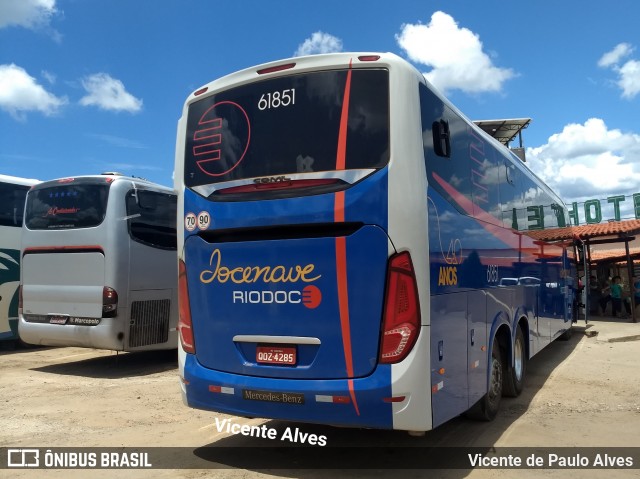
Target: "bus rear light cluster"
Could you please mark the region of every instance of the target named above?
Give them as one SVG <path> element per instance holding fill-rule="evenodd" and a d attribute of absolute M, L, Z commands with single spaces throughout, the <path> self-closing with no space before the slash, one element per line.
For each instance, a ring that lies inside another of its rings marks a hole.
<path fill-rule="evenodd" d="M 390 258 L 388 267 L 385 304 L 381 342 L 380 362 L 390 364 L 400 362 L 407 356 L 414 346 L 420 331 L 420 311 L 417 284 L 410 254 L 406 251 L 395 255 Z"/>
<path fill-rule="evenodd" d="M 187 279 L 186 267 L 183 260 L 179 260 L 179 282 L 178 286 L 179 300 L 179 314 L 178 329 L 181 345 L 183 350 L 188 353 L 195 354 L 195 348 L 190 309 Z"/>
<path fill-rule="evenodd" d="M 115 289 L 105 286 L 103 289 L 103 294 L 102 317 L 106 318 L 111 317 L 115 317 L 117 313 L 118 301 L 118 295 Z"/>
<path fill-rule="evenodd" d="M 290 189 L 296 189 L 311 188 L 334 185 L 338 185 L 342 182 L 338 179 L 308 179 L 304 180 L 297 180 L 279 181 L 271 183 L 256 183 L 226 188 L 218 191 L 221 195 L 249 193 Z"/>

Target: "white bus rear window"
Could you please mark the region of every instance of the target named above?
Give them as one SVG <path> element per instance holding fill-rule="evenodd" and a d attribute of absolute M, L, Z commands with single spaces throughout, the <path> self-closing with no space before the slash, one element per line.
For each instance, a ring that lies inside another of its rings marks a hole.
<path fill-rule="evenodd" d="M 74 184 L 58 185 L 51 187 L 34 188 L 28 195 L 25 216 L 26 227 L 32 230 L 65 229 L 84 228 L 98 226 L 104 221 L 106 211 L 109 191 L 109 184 Z"/>

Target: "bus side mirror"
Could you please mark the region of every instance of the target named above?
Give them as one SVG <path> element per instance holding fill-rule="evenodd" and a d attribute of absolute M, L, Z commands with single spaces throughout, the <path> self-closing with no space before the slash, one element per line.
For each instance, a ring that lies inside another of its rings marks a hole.
<path fill-rule="evenodd" d="M 432 126 L 434 150 L 436 155 L 448 158 L 451 156 L 450 137 L 449 122 L 442 119 L 434 122 Z"/>

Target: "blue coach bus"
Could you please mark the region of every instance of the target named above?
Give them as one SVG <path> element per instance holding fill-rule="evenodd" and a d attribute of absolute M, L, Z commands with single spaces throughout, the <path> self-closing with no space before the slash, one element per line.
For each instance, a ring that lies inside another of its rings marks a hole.
<path fill-rule="evenodd" d="M 187 406 L 243 416 L 420 432 L 427 431 L 464 412 L 488 420 L 497 415 L 502 395 L 514 396 L 522 392 L 528 360 L 555 339 L 571 333 L 574 273 L 572 245 L 536 242 L 528 232 L 566 225 L 568 214 L 562 201 L 511 152 L 468 120 L 408 63 L 393 54 L 342 53 L 281 60 L 240 71 L 208 84 L 188 97 L 178 124 L 175 177 L 181 232 L 178 236 L 180 313 L 179 361 L 183 398 Z"/>

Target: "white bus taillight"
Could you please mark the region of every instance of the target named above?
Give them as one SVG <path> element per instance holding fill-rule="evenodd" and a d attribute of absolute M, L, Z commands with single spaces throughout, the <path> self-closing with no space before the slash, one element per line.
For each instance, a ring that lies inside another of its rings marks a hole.
<path fill-rule="evenodd" d="M 118 299 L 118 295 L 115 289 L 105 286 L 103 289 L 103 296 L 102 317 L 106 318 L 110 317 L 114 317 L 117 315 Z"/>
<path fill-rule="evenodd" d="M 420 312 L 418 292 L 415 276 L 410 254 L 405 251 L 390 257 L 387 275 L 386 295 L 381 342 L 380 362 L 389 364 L 400 362 L 409 354 L 417 339 L 420 329 Z"/>
<path fill-rule="evenodd" d="M 184 351 L 188 353 L 195 354 L 195 349 L 192 325 L 190 308 L 188 290 L 186 268 L 184 261 L 179 260 L 179 282 L 178 286 L 179 300 L 179 315 L 178 328 L 181 345 Z"/>

